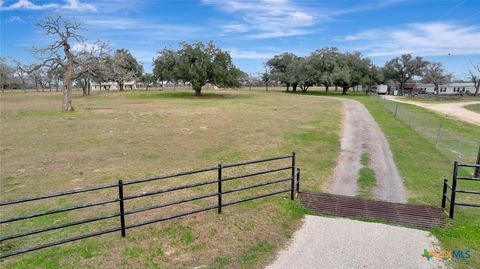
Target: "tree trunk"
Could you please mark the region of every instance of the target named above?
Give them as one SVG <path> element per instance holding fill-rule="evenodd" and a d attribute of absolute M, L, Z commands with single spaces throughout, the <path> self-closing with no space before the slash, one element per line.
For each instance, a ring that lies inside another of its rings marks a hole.
<path fill-rule="evenodd" d="M 201 94 L 202 86 L 200 85 L 192 85 L 193 89 L 195 92 L 195 96 L 201 96 Z"/>
<path fill-rule="evenodd" d="M 438 85 L 435 84 L 435 89 L 437 97 L 438 99 L 440 95 L 440 94 Z"/>
<path fill-rule="evenodd" d="M 292 91 L 295 92 L 296 92 L 297 84 L 292 84 Z"/>
<path fill-rule="evenodd" d="M 86 78 L 84 78 L 83 81 L 80 82 L 82 89 L 83 96 L 86 96 L 87 94 L 87 87 Z"/>
<path fill-rule="evenodd" d="M 335 92 L 339 91 L 338 90 L 338 85 L 335 85 Z"/>
<path fill-rule="evenodd" d="M 35 79 L 35 86 L 36 92 L 40 92 L 39 83 L 38 84 L 38 80 L 35 76 L 34 81 Z"/>
<path fill-rule="evenodd" d="M 328 95 L 329 87 L 327 84 L 325 87 L 325 94 Z"/>
<path fill-rule="evenodd" d="M 124 86 L 123 82 L 117 82 L 119 85 L 119 90 L 122 91 L 124 90 Z"/>
<path fill-rule="evenodd" d="M 342 91 L 342 95 L 346 95 L 348 90 L 348 87 L 346 86 L 341 87 L 343 88 Z"/>
<path fill-rule="evenodd" d="M 289 90 L 290 84 L 286 84 L 287 88 L 286 89 L 287 93 Z"/>
<path fill-rule="evenodd" d="M 474 86 L 476 90 L 474 94 L 474 96 L 478 96 L 480 89 L 480 80 L 478 81 L 477 81 L 476 85 L 474 84 L 476 86 Z"/>
<path fill-rule="evenodd" d="M 265 83 L 266 89 L 267 92 L 268 90 L 268 82 Z"/>
<path fill-rule="evenodd" d="M 400 96 L 403 96 L 404 88 L 404 83 L 402 82 L 400 82 L 400 94 L 399 92 Z"/>
<path fill-rule="evenodd" d="M 68 61 L 67 64 L 65 73 L 64 84 L 63 94 L 62 105 L 62 111 L 65 112 L 74 111 L 74 109 L 72 105 L 72 84 L 73 62 L 73 56 L 67 54 Z"/>
<path fill-rule="evenodd" d="M 90 95 L 91 91 L 91 83 L 90 79 L 87 79 L 87 95 Z"/>

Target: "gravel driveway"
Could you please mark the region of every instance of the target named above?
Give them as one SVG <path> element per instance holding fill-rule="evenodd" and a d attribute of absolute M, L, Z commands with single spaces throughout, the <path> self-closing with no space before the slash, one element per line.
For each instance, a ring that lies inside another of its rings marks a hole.
<path fill-rule="evenodd" d="M 452 102 L 436 104 L 431 104 L 422 102 L 418 102 L 410 100 L 401 100 L 394 96 L 384 96 L 384 98 L 390 100 L 403 103 L 411 104 L 429 109 L 461 120 L 473 124 L 480 125 L 480 114 L 470 110 L 464 108 L 464 106 L 472 104 L 480 104 L 480 101 L 460 102 Z"/>
<path fill-rule="evenodd" d="M 425 248 L 430 251 L 438 248 L 438 242 L 429 232 L 407 228 L 376 223 L 358 221 L 338 218 L 331 218 L 307 215 L 301 229 L 296 232 L 290 245 L 279 253 L 277 258 L 267 269 L 304 269 L 321 268 L 331 269 L 366 268 L 370 269 L 399 268 L 447 268 L 444 264 L 438 260 L 428 261 L 421 256 Z"/>
<path fill-rule="evenodd" d="M 328 190 L 332 193 L 342 195 L 355 196 L 357 193 L 357 183 L 361 166 L 360 161 L 362 154 L 367 154 L 370 159 L 369 167 L 375 172 L 376 185 L 372 194 L 375 199 L 393 202 L 405 203 L 407 201 L 403 185 L 403 181 L 400 176 L 394 161 L 387 141 L 382 131 L 368 111 L 361 103 L 353 100 L 334 98 L 343 102 L 345 116 L 343 126 L 340 155 L 337 161 L 337 165 L 335 169 L 333 181 Z"/>

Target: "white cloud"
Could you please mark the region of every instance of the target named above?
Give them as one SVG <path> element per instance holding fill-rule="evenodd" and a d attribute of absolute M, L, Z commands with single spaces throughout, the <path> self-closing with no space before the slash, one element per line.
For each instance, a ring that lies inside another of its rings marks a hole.
<path fill-rule="evenodd" d="M 310 15 L 304 12 L 296 11 L 289 15 L 289 17 L 291 22 L 295 24 L 305 24 L 307 25 L 313 22 L 313 16 Z"/>
<path fill-rule="evenodd" d="M 249 38 L 270 38 L 297 35 L 304 35 L 310 33 L 310 31 L 305 31 L 304 28 L 310 26 L 315 22 L 315 18 L 312 12 L 297 5 L 287 0 L 264 0 L 256 2 L 236 0 L 204 0 L 203 2 L 207 4 L 213 5 L 221 11 L 239 16 L 242 21 L 241 24 L 235 23 L 233 28 L 228 25 L 221 27 L 225 32 L 249 32 Z M 240 31 L 231 31 L 233 30 L 242 30 Z"/>
<path fill-rule="evenodd" d="M 84 43 L 76 43 L 72 46 L 72 50 L 76 52 L 87 51 L 95 51 L 99 49 L 99 48 L 98 44 L 94 43 L 82 42 Z"/>
<path fill-rule="evenodd" d="M 386 56 L 397 55 L 403 53 L 411 53 L 424 56 L 457 55 L 480 55 L 480 25 L 473 25 L 467 26 L 452 22 L 432 22 L 428 23 L 415 23 L 406 25 L 401 27 L 377 29 L 370 30 L 347 36 L 340 38 L 341 41 L 355 41 L 357 48 L 363 51 L 370 56 Z"/>
<path fill-rule="evenodd" d="M 235 59 L 267 59 L 272 58 L 275 54 L 279 54 L 280 53 L 264 52 L 260 52 L 248 50 L 240 50 L 236 48 L 232 48 L 228 49 L 225 49 L 230 52 L 231 56 Z"/>
<path fill-rule="evenodd" d="M 250 0 L 203 0 L 203 3 L 214 6 L 220 11 L 226 13 L 233 17 L 239 17 L 245 26 L 242 30 L 237 32 L 248 33 L 247 37 L 252 38 L 272 38 L 312 34 L 316 29 L 312 27 L 326 22 L 331 21 L 338 17 L 353 13 L 362 12 L 368 10 L 381 8 L 404 0 L 378 0 L 371 2 L 363 2 L 342 8 L 333 8 L 327 4 L 320 4 L 314 1 L 267 0 L 252 1 Z M 220 27 L 227 33 L 235 31 L 227 27 Z"/>
<path fill-rule="evenodd" d="M 298 36 L 305 35 L 313 33 L 312 31 L 307 31 L 299 29 L 293 29 L 291 30 L 274 31 L 258 33 L 247 35 L 246 38 L 253 39 L 278 38 L 285 37 Z"/>
<path fill-rule="evenodd" d="M 27 0 L 18 0 L 17 2 L 12 4 L 9 6 L 3 6 L 4 2 L 2 1 L 0 4 L 0 10 L 6 10 L 4 11 L 13 10 L 39 10 L 60 9 L 73 10 L 81 12 L 88 11 L 96 11 L 95 5 L 80 2 L 80 0 L 65 0 L 65 4 L 50 3 L 40 4 L 36 4 L 31 1 Z"/>
<path fill-rule="evenodd" d="M 6 20 L 6 22 L 13 23 L 17 22 L 24 23 L 25 21 L 18 16 L 10 16 L 12 17 L 8 17 L 10 18 Z"/>
<path fill-rule="evenodd" d="M 246 32 L 250 29 L 249 28 L 247 25 L 243 24 L 225 24 L 227 25 L 223 25 L 222 28 L 224 31 L 225 32 L 232 32 L 241 33 Z"/>
<path fill-rule="evenodd" d="M 94 12 L 96 11 L 96 7 L 94 5 L 86 3 L 82 3 L 78 0 L 66 0 L 66 4 L 61 8 L 64 9 L 73 10 L 82 12 L 83 11 L 90 11 Z"/>
<path fill-rule="evenodd" d="M 103 38 L 121 38 L 124 43 L 138 43 L 138 45 L 144 44 L 147 37 L 149 41 L 172 40 L 178 41 L 181 40 L 187 40 L 193 37 L 202 36 L 206 37 L 212 34 L 210 30 L 197 25 L 183 25 L 159 23 L 159 22 L 141 18 L 119 18 L 108 16 L 100 16 L 97 15 L 93 16 L 80 17 L 80 18 L 87 28 L 92 32 Z M 125 36 L 129 36 L 129 39 L 124 39 Z"/>
<path fill-rule="evenodd" d="M 35 4 L 28 0 L 18 0 L 17 2 L 9 6 L 4 7 L 2 2 L 1 10 L 17 10 L 22 9 L 35 10 L 39 10 L 54 9 L 60 7 L 60 5 L 52 3 L 48 4 L 41 4 L 39 5 Z"/>

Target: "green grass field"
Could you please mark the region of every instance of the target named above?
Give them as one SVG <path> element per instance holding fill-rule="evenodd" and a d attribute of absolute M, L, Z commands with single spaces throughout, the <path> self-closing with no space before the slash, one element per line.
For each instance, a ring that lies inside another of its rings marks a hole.
<path fill-rule="evenodd" d="M 75 113 L 59 113 L 61 98 L 60 93 L 6 93 L 1 95 L 1 201 L 114 182 L 120 179 L 140 178 L 214 166 L 219 162 L 228 163 L 287 154 L 296 150 L 298 166 L 302 169 L 302 189 L 319 190 L 332 174 L 339 148 L 339 133 L 341 121 L 341 107 L 338 101 L 315 99 L 306 96 L 293 99 L 284 94 L 230 90 L 226 91 L 207 92 L 201 97 L 194 97 L 191 92 L 96 92 L 90 97 L 74 96 Z M 290 202 L 286 195 L 245 203 L 225 208 L 220 216 L 212 211 L 127 231 L 127 237 L 122 239 L 118 233 L 83 240 L 10 258 L 1 262 L 2 268 L 168 268 L 204 266 L 208 268 L 257 268 L 267 263 L 288 240 L 300 223 L 304 210 L 295 202 Z M 2 225 L 2 235 L 65 223 L 101 214 L 116 212 L 118 205 L 114 204 L 93 210 L 84 210 L 47 216 L 10 225 Z M 12 240 L 0 245 L 2 252 L 70 236 L 95 231 L 118 224 L 118 219 L 71 227 L 65 230 L 45 233 L 22 240 Z M 1 211 L 1 218 L 74 205 L 116 196 L 114 191 L 79 195 L 72 200 L 65 197 L 48 202 L 37 202 L 30 207 L 14 206 Z M 216 201 L 207 199 L 183 206 L 146 212 L 134 217 L 127 217 L 127 224 L 178 211 L 209 205 Z M 127 203 L 127 209 L 159 203 L 166 200 L 213 191 L 213 186 Z M 127 195 L 168 187 L 170 183 L 158 182 L 124 189 Z M 202 177 L 183 177 L 181 183 L 210 179 L 215 174 L 207 174 Z M 235 172 L 247 172 L 268 167 L 252 166 Z M 242 180 L 244 186 L 267 177 Z M 253 195 L 257 191 L 251 190 L 244 195 Z M 226 188 L 237 187 L 234 182 Z"/>
<path fill-rule="evenodd" d="M 473 104 L 469 105 L 463 107 L 465 108 L 472 111 L 479 113 L 480 113 L 480 104 Z"/>

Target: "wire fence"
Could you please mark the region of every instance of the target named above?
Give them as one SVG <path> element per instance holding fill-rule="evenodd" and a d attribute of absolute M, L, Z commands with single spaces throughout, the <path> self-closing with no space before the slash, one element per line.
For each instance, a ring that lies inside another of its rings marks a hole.
<path fill-rule="evenodd" d="M 388 100 L 377 95 L 377 101 L 390 111 L 398 119 L 409 126 L 428 140 L 451 161 L 457 161 L 463 163 L 470 163 L 476 160 L 480 139 L 476 136 L 479 132 L 471 133 L 468 128 L 462 128 L 461 124 L 454 125 L 433 112 L 411 105 Z"/>

